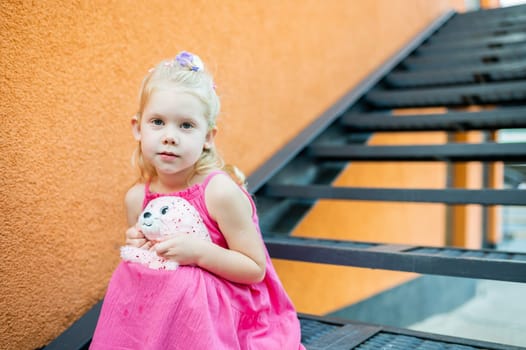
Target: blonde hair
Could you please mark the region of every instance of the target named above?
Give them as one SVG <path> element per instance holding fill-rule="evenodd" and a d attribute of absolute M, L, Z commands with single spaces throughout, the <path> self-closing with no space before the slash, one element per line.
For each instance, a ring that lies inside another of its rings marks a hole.
<path fill-rule="evenodd" d="M 205 108 L 205 115 L 209 132 L 216 127 L 216 121 L 220 111 L 220 101 L 216 91 L 212 75 L 206 70 L 202 61 L 197 55 L 183 51 L 171 60 L 163 60 L 155 67 L 150 70 L 143 80 L 139 93 L 139 109 L 135 117 L 140 128 L 142 115 L 152 93 L 158 88 L 169 84 L 176 87 L 182 92 L 193 95 L 201 101 Z M 230 175 L 235 182 L 246 187 L 244 174 L 235 166 L 226 164 L 212 143 L 209 148 L 204 149 L 194 167 L 193 171 L 188 180 L 197 174 L 205 174 L 216 168 L 222 169 Z M 151 181 L 157 174 L 155 168 L 144 160 L 141 149 L 141 144 L 139 140 L 132 161 L 136 165 L 139 171 L 139 182 Z"/>

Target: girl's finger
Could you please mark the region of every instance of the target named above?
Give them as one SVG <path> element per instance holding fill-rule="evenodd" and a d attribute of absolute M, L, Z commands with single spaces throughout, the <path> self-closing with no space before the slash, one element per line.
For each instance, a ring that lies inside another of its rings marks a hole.
<path fill-rule="evenodd" d="M 138 247 L 142 247 L 147 241 L 145 239 L 127 238 L 126 240 L 126 244 L 132 246 Z"/>
<path fill-rule="evenodd" d="M 166 245 L 167 247 L 166 241 L 162 241 L 164 242 L 159 242 L 153 247 L 151 248 L 154 249 L 157 253 L 161 254 L 164 253 L 167 249 Z"/>
<path fill-rule="evenodd" d="M 134 238 L 138 239 L 140 238 L 144 238 L 144 235 L 139 231 L 134 230 L 130 230 L 128 234 L 128 235 L 130 238 Z"/>

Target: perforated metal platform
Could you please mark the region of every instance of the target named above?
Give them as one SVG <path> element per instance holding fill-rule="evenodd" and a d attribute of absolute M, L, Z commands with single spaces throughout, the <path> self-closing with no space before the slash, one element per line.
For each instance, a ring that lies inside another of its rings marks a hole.
<path fill-rule="evenodd" d="M 348 350 L 352 349 L 363 350 L 377 350 L 381 349 L 398 350 L 480 350 L 485 349 L 513 350 L 522 348 L 513 346 L 496 344 L 492 343 L 438 335 L 407 330 L 355 322 L 347 322 L 343 320 L 317 318 L 309 315 L 300 315 L 302 334 L 302 341 L 308 350 Z"/>

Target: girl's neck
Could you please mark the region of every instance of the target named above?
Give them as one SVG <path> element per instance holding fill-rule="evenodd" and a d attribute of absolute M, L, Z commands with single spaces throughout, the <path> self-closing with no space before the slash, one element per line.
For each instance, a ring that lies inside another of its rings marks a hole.
<path fill-rule="evenodd" d="M 187 176 L 177 176 L 169 175 L 171 176 L 163 175 L 158 174 L 151 182 L 150 187 L 153 187 L 153 190 L 158 193 L 171 193 L 180 191 L 184 190 L 189 187 L 190 181 L 192 179 Z"/>
<path fill-rule="evenodd" d="M 206 175 L 202 175 L 191 173 L 184 176 L 174 176 L 172 175 L 168 176 L 158 175 L 150 181 L 150 188 L 155 192 L 164 194 L 178 192 L 185 190 L 189 187 L 195 184 L 203 181 Z"/>

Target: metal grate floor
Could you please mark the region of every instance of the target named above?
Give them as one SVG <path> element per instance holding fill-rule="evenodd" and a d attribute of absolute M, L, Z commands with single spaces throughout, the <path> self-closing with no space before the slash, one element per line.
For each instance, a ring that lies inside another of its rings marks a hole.
<path fill-rule="evenodd" d="M 326 334 L 337 329 L 341 327 L 340 325 L 336 325 L 318 321 L 310 319 L 300 319 L 302 337 L 301 339 L 302 343 L 306 345 L 311 343 L 320 338 Z"/>
<path fill-rule="evenodd" d="M 402 335 L 385 332 L 380 332 L 380 333 L 372 337 L 353 349 L 366 350 L 376 350 L 380 349 L 399 350 L 440 350 L 444 349 L 451 350 L 465 350 L 486 349 L 484 348 L 457 344 L 425 339 L 413 336 Z"/>
<path fill-rule="evenodd" d="M 302 335 L 302 342 L 308 350 L 376 350 L 380 349 L 389 350 L 475 350 L 479 349 L 494 350 L 500 350 L 525 349 L 520 347 L 455 337 L 428 333 L 405 329 L 401 329 L 345 320 L 323 318 L 311 315 L 301 314 L 300 319 Z"/>

